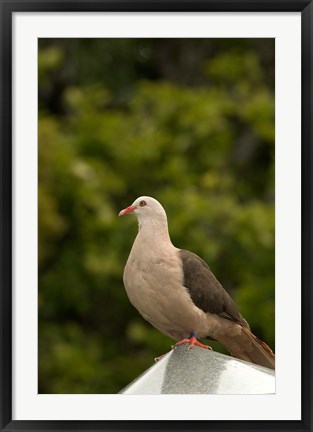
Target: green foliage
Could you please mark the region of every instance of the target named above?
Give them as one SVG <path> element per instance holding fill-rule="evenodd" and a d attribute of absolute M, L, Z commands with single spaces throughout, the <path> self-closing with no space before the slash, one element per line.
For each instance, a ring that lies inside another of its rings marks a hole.
<path fill-rule="evenodd" d="M 153 358 L 168 351 L 173 342 L 146 323 L 128 301 L 122 282 L 123 269 L 137 230 L 136 221 L 131 217 L 119 219 L 117 213 L 140 195 L 154 196 L 163 204 L 168 214 L 171 237 L 176 246 L 191 250 L 205 259 L 220 281 L 233 297 L 256 335 L 274 346 L 274 40 L 256 40 L 66 40 L 51 39 L 39 41 L 39 384 L 39 393 L 116 393 L 153 363 Z"/>

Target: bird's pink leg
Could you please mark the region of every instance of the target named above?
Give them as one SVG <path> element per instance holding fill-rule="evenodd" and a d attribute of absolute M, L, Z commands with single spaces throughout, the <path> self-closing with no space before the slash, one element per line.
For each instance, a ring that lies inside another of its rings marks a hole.
<path fill-rule="evenodd" d="M 209 349 L 212 350 L 212 348 L 199 342 L 195 336 L 193 335 L 188 339 L 183 339 L 175 344 L 173 347 L 174 348 L 176 347 L 187 343 L 191 345 L 188 348 L 188 350 L 192 349 L 193 346 L 198 346 L 205 349 Z"/>
<path fill-rule="evenodd" d="M 174 345 L 172 345 L 172 349 L 174 349 L 178 346 L 188 343 L 190 345 L 188 348 L 188 350 L 192 349 L 193 346 L 198 346 L 205 349 L 209 349 L 212 350 L 212 347 L 201 343 L 197 340 L 196 335 L 195 333 L 191 333 L 190 338 L 188 339 L 183 339 L 179 341 Z M 157 362 L 162 359 L 165 355 L 165 354 L 159 356 L 154 358 L 155 362 Z"/>

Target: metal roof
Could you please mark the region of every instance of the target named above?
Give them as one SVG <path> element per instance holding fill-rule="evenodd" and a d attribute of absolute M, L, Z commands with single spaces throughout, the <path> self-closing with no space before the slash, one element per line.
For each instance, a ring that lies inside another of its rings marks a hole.
<path fill-rule="evenodd" d="M 121 391 L 122 394 L 235 394 L 271 394 L 275 393 L 275 373 L 273 370 L 212 351 L 201 348 L 196 346 L 189 350 L 187 344 L 178 347 L 164 355 L 165 356 Z"/>

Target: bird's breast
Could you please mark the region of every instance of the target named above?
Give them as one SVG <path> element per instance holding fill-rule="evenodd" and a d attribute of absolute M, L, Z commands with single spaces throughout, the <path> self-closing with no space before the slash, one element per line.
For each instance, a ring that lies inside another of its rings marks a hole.
<path fill-rule="evenodd" d="M 173 253 L 155 254 L 151 251 L 146 251 L 145 256 L 139 256 L 135 254 L 131 254 L 125 267 L 123 280 L 128 297 L 133 305 L 147 321 L 164 333 L 175 339 L 189 336 L 190 332 L 195 331 L 195 322 L 199 322 L 199 315 L 204 314 L 193 303 L 188 292 L 183 285 L 183 275 L 182 270 L 177 253 L 174 250 Z"/>
<path fill-rule="evenodd" d="M 181 285 L 183 276 L 179 268 L 175 262 L 175 257 L 166 256 L 164 257 L 156 257 L 148 253 L 143 257 L 138 258 L 130 256 L 124 270 L 124 284 L 129 297 L 134 306 L 138 308 L 144 302 L 146 307 L 146 302 L 150 301 L 156 298 L 159 300 L 168 295 L 168 288 Z"/>

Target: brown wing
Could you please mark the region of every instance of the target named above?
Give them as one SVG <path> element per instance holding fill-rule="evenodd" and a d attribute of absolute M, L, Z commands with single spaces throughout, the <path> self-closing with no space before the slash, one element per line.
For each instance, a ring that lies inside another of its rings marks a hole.
<path fill-rule="evenodd" d="M 239 312 L 235 304 L 229 295 L 219 282 L 211 271 L 208 265 L 199 257 L 193 253 L 181 249 L 179 253 L 182 263 L 184 278 L 184 285 L 187 289 L 192 299 L 196 306 L 206 312 L 219 315 L 224 318 L 238 323 L 249 329 L 249 325 Z"/>

